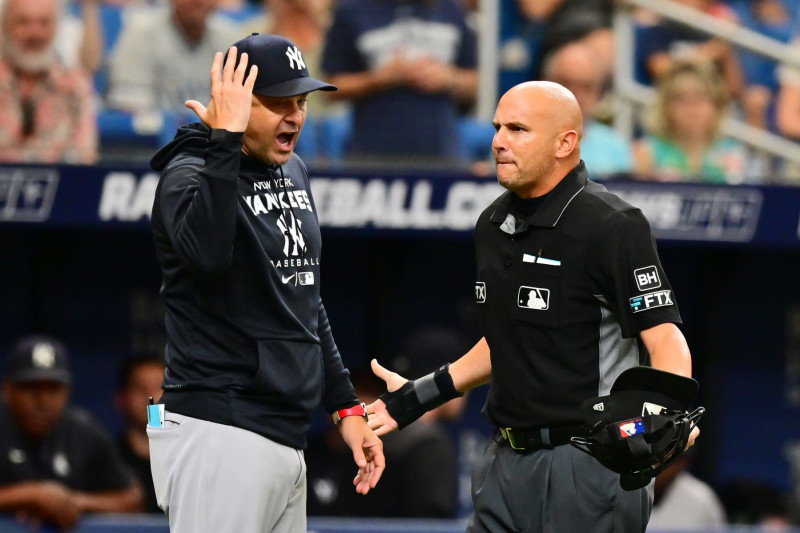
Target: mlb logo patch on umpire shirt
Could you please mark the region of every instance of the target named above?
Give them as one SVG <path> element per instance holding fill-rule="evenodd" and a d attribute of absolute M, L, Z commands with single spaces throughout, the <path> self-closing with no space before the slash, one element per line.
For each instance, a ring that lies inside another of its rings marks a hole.
<path fill-rule="evenodd" d="M 521 286 L 519 290 L 517 303 L 519 307 L 528 309 L 541 310 L 546 310 L 549 308 L 550 294 L 550 289 L 535 287 Z"/>

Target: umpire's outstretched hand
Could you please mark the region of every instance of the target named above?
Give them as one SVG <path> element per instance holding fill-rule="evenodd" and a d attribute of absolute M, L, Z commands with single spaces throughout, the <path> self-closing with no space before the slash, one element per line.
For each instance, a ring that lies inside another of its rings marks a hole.
<path fill-rule="evenodd" d="M 367 411 L 369 423 L 369 427 L 374 431 L 376 435 L 381 436 L 398 429 L 398 424 L 394 418 L 390 415 L 383 400 L 379 399 L 367 406 Z M 403 386 L 409 380 L 402 376 L 385 368 L 378 363 L 374 358 L 371 362 L 371 367 L 374 374 L 386 382 L 388 392 L 394 392 Z"/>
<path fill-rule="evenodd" d="M 207 107 L 194 100 L 185 101 L 185 106 L 194 111 L 205 125 L 212 129 L 222 129 L 232 132 L 244 132 L 248 125 L 252 103 L 252 97 L 253 89 L 258 69 L 254 64 L 245 80 L 245 74 L 248 62 L 248 54 L 242 53 L 238 67 L 236 63 L 237 48 L 234 46 L 229 49 L 227 60 L 223 68 L 223 53 L 216 52 L 211 69 L 211 99 Z"/>
<path fill-rule="evenodd" d="M 358 472 L 353 482 L 358 493 L 365 494 L 377 484 L 385 468 L 385 459 L 383 453 L 383 443 L 378 437 L 368 426 L 362 417 L 350 416 L 341 420 L 338 427 L 345 442 L 351 450 L 358 468 Z"/>

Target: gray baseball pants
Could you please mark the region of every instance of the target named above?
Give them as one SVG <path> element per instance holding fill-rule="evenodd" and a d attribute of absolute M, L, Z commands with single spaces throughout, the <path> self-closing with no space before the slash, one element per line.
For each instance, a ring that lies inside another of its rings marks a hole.
<path fill-rule="evenodd" d="M 644 533 L 649 519 L 653 496 L 653 483 L 644 488 L 628 492 L 619 486 L 619 476 L 604 467 L 592 457 L 567 444 L 524 454 L 515 451 L 506 444 L 491 441 L 475 466 L 472 477 L 472 492 L 474 511 L 467 528 L 467 533 L 584 533 Z"/>
<path fill-rule="evenodd" d="M 306 533 L 306 469 L 303 452 L 277 443 L 247 430 L 167 412 L 163 428 L 147 428 L 150 446 L 151 468 L 158 503 L 169 519 L 170 533 Z"/>

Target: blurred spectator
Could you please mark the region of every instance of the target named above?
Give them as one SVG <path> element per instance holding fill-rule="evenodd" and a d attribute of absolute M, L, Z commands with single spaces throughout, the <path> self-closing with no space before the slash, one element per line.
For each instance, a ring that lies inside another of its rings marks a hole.
<path fill-rule="evenodd" d="M 541 70 L 543 59 L 568 42 L 583 40 L 592 47 L 603 63 L 603 70 L 610 72 L 613 61 L 613 39 L 610 26 L 613 4 L 611 0 L 501 0 L 499 20 L 500 42 L 499 64 L 500 76 L 499 94 L 503 94 L 513 86 L 531 79 L 540 79 L 543 74 Z"/>
<path fill-rule="evenodd" d="M 784 454 L 790 465 L 791 477 L 791 484 L 790 489 L 785 499 L 786 499 L 788 510 L 786 514 L 791 523 L 796 526 L 800 526 L 800 440 L 793 439 L 788 441 L 784 445 Z"/>
<path fill-rule="evenodd" d="M 146 431 L 148 399 L 152 397 L 156 402 L 160 398 L 165 366 L 162 360 L 151 357 L 131 357 L 124 362 L 121 371 L 115 401 L 116 406 L 123 418 L 123 428 L 117 439 L 117 445 L 122 458 L 138 478 L 144 492 L 144 511 L 154 513 L 161 513 L 156 498 L 149 458 L 149 443 Z"/>
<path fill-rule="evenodd" d="M 393 466 L 385 471 L 380 484 L 367 495 L 351 495 L 352 491 L 341 491 L 336 488 L 349 486 L 354 474 L 346 460 L 350 453 L 332 428 L 318 437 L 310 440 L 305 455 L 308 468 L 308 515 L 426 518 L 451 518 L 457 515 L 458 458 L 454 441 L 443 422 L 459 420 L 466 405 L 466 398 L 455 399 L 424 415 L 418 424 L 412 424 L 402 430 L 382 437 L 387 463 Z M 452 330 L 431 326 L 422 328 L 408 338 L 392 365 L 393 370 L 412 373 L 430 373 L 446 363 L 455 360 L 468 348 L 463 338 Z M 358 396 L 369 405 L 385 388 L 367 368 L 353 377 L 353 382 Z"/>
<path fill-rule="evenodd" d="M 170 0 L 168 7 L 147 9 L 128 18 L 111 56 L 108 103 L 112 108 L 133 113 L 163 111 L 171 111 L 181 116 L 188 116 L 189 111 L 183 106 L 186 100 L 208 101 L 210 95 L 209 62 L 217 51 L 226 51 L 232 44 L 243 36 L 238 27 L 215 13 L 217 0 Z"/>
<path fill-rule="evenodd" d="M 595 68 L 599 68 L 600 74 L 604 79 L 612 75 L 614 56 L 611 23 L 613 12 L 613 3 L 609 0 L 518 0 L 524 12 L 530 16 L 547 22 L 542 27 L 540 58 L 545 59 L 557 50 L 570 43 L 581 41 L 591 49 L 597 63 Z M 534 64 L 532 79 L 541 79 L 544 74 L 542 68 L 542 61 Z"/>
<path fill-rule="evenodd" d="M 73 3 L 63 3 L 65 11 L 56 32 L 55 45 L 58 55 L 64 65 L 70 68 L 81 66 L 88 74 L 93 74 L 101 67 L 104 57 L 104 33 L 100 14 L 101 0 L 77 0 Z"/>
<path fill-rule="evenodd" d="M 737 479 L 726 484 L 720 491 L 720 497 L 725 507 L 730 523 L 740 525 L 760 525 L 766 531 L 779 531 L 789 529 L 789 496 L 787 492 L 780 489 L 770 482 L 751 479 Z"/>
<path fill-rule="evenodd" d="M 385 164 L 392 160 L 405 165 L 417 163 L 448 165 L 464 163 L 458 133 L 459 114 L 475 100 L 477 83 L 475 39 L 466 24 L 461 4 L 456 0 L 343 0 L 338 5 L 323 53 L 322 68 L 329 76 L 329 81 L 340 88 L 331 98 L 353 101 L 353 127 L 347 154 L 363 161 L 371 156 Z"/>
<path fill-rule="evenodd" d="M 800 69 L 784 62 L 778 69 L 779 88 L 776 96 L 775 113 L 775 125 L 779 134 L 800 143 Z M 787 180 L 796 182 L 800 175 L 800 164 L 793 161 L 785 161 L 781 170 L 782 177 Z M 793 42 L 796 53 L 800 56 L 800 37 Z"/>
<path fill-rule="evenodd" d="M 742 102 L 745 121 L 752 125 L 764 129 L 774 129 L 774 100 L 778 89 L 777 66 L 775 61 L 762 55 L 741 48 L 738 52 L 743 71 L 745 84 Z M 788 43 L 799 29 L 797 15 L 800 8 L 800 0 L 733 0 L 732 5 L 738 18 L 745 27 L 782 43 Z"/>
<path fill-rule="evenodd" d="M 22 338 L 7 355 L 2 391 L 4 401 L 0 405 L 0 512 L 13 513 L 17 519 L 34 527 L 47 523 L 65 529 L 74 525 L 83 512 L 131 512 L 140 510 L 142 497 L 140 488 L 118 456 L 109 436 L 86 412 L 67 406 L 72 380 L 65 347 L 57 340 L 41 336 Z"/>
<path fill-rule="evenodd" d="M 780 83 L 776 108 L 776 122 L 777 128 L 780 134 L 793 139 L 800 140 L 800 68 L 791 66 L 788 64 L 783 64 L 779 69 L 779 79 Z M 800 55 L 800 38 L 794 42 L 795 47 Z"/>
<path fill-rule="evenodd" d="M 60 6 L 57 0 L 5 0 L 0 8 L 2 49 L 0 64 L 0 162 L 93 163 L 97 158 L 97 129 L 91 81 L 79 68 L 67 69 L 57 59 L 54 46 L 54 36 L 60 17 Z"/>
<path fill-rule="evenodd" d="M 584 118 L 584 128 L 581 143 L 581 156 L 592 174 L 607 175 L 615 173 L 630 173 L 632 166 L 632 155 L 629 141 L 611 127 L 595 120 L 594 113 L 603 97 L 608 81 L 600 61 L 593 48 L 581 41 L 577 41 L 566 45 L 554 51 L 543 63 L 543 78 L 566 86 L 576 97 Z"/>
<path fill-rule="evenodd" d="M 498 93 L 502 94 L 515 85 L 529 80 L 534 69 L 534 64 L 540 61 L 541 38 L 544 21 L 532 18 L 524 9 L 526 3 L 521 0 L 499 0 L 499 53 L 498 58 L 499 82 Z M 536 1 L 530 3 L 536 7 Z"/>
<path fill-rule="evenodd" d="M 709 485 L 692 475 L 688 470 L 691 460 L 691 452 L 683 455 L 671 466 L 656 477 L 654 503 L 647 531 L 669 531 L 673 530 L 688 531 L 711 531 L 722 530 L 727 523 L 724 507 L 715 492 Z"/>
<path fill-rule="evenodd" d="M 729 99 L 724 84 L 715 70 L 698 64 L 687 63 L 674 65 L 659 83 L 657 95 L 649 111 L 647 125 L 651 135 L 636 142 L 634 146 L 634 173 L 640 179 L 662 181 L 698 181 L 716 183 L 741 183 L 745 177 L 746 165 L 744 148 L 736 141 L 720 137 L 719 128 L 728 106 Z"/>
<path fill-rule="evenodd" d="M 676 22 L 656 19 L 655 24 L 646 24 L 638 31 L 636 43 L 638 60 L 642 63 L 640 73 L 644 75 L 644 82 L 655 85 L 670 71 L 676 63 L 690 63 L 712 65 L 720 74 L 731 98 L 738 99 L 741 94 L 743 85 L 743 77 L 736 51 L 728 42 Z M 735 12 L 723 3 L 716 0 L 672 0 L 675 2 L 724 20 L 737 22 Z"/>
<path fill-rule="evenodd" d="M 226 19 L 242 26 L 248 26 L 263 18 L 264 14 L 263 9 L 258 0 L 219 0 L 217 4 L 218 12 Z M 259 28 L 257 31 L 261 32 L 263 28 Z M 243 32 L 244 36 L 248 32 Z"/>
<path fill-rule="evenodd" d="M 325 35 L 330 23 L 331 15 L 331 0 L 263 0 L 263 10 L 266 14 L 257 22 L 259 26 L 253 26 L 251 31 L 280 35 L 287 38 L 297 45 L 302 53 L 305 64 L 311 72 L 320 70 L 321 56 L 325 41 Z"/>

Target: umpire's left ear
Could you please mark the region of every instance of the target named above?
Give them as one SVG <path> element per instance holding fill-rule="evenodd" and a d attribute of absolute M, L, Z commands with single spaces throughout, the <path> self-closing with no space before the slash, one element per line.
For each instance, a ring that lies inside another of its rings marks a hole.
<path fill-rule="evenodd" d="M 567 130 L 558 134 L 557 141 L 558 145 L 557 146 L 555 155 L 556 159 L 563 159 L 570 156 L 578 146 L 578 134 L 576 130 Z"/>

